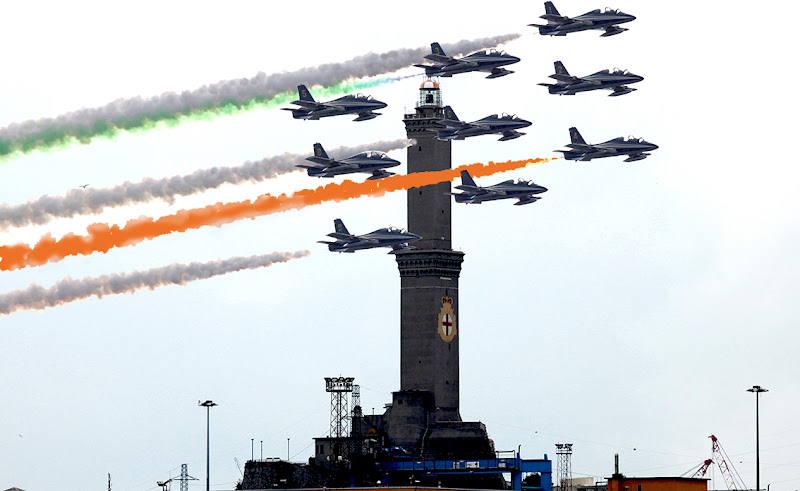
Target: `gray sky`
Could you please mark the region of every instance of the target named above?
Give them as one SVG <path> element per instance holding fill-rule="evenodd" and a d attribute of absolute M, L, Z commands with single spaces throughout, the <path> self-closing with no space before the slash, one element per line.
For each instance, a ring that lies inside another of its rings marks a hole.
<path fill-rule="evenodd" d="M 356 55 L 511 33 L 524 35 L 503 48 L 522 59 L 512 75 L 491 81 L 472 73 L 442 81 L 444 100 L 466 121 L 497 112 L 515 113 L 533 122 L 525 137 L 503 143 L 489 136 L 452 143 L 454 164 L 552 156 L 569 141 L 567 128 L 576 125 L 589 143 L 633 134 L 661 146 L 647 160 L 624 164 L 620 158 L 580 162 L 556 161 L 478 180 L 479 185 L 521 176 L 550 189 L 535 205 L 516 207 L 507 202 L 454 207 L 454 245 L 466 253 L 460 295 L 462 418 L 484 421 L 498 449 L 521 449 L 525 457 L 555 456 L 555 442 L 574 442 L 573 475 L 607 477 L 619 452 L 623 474 L 635 476 L 680 475 L 712 454 L 708 435 L 715 433 L 748 486 L 754 486 L 754 399 L 745 389 L 757 383 L 771 390 L 761 398 L 761 482 L 776 491 L 800 487 L 800 404 L 797 283 L 800 279 L 798 167 L 792 151 L 798 99 L 791 82 L 798 76 L 793 32 L 800 8 L 791 3 L 629 2 L 607 4 L 638 16 L 626 33 L 606 39 L 593 32 L 546 39 L 527 26 L 544 12 L 539 1 L 467 6 L 462 2 L 383 7 L 371 2 L 307 2 L 275 6 L 259 2 L 212 4 L 143 2 L 124 7 L 104 2 L 38 2 L 2 7 L 5 71 L 0 80 L 0 126 L 106 104 L 116 99 L 194 89 L 205 84 L 350 59 Z M 281 251 L 311 250 L 310 257 L 194 282 L 0 317 L 0 487 L 46 490 L 103 489 L 110 471 L 115 490 L 146 490 L 177 472 L 183 462 L 198 479 L 205 475 L 205 412 L 195 401 L 211 399 L 212 488 L 231 489 L 240 475 L 235 462 L 250 459 L 250 438 L 264 442 L 264 456 L 286 457 L 288 437 L 292 461 L 304 461 L 313 453 L 312 438 L 328 433 L 329 403 L 322 377 L 347 375 L 361 385 L 364 410 L 380 412 L 399 386 L 399 280 L 394 259 L 380 251 L 335 256 L 318 244 L 338 217 L 355 233 L 405 224 L 405 194 L 334 203 L 162 237 L 133 246 L 0 274 L 0 294 L 38 282 L 47 288 L 65 276 L 77 278 Z M 0 202 L 19 204 L 46 194 L 61 195 L 82 184 L 103 188 L 148 177 L 161 178 L 283 154 L 310 152 L 314 141 L 333 148 L 404 137 L 402 113 L 415 105 L 419 76 L 366 91 L 389 105 L 378 119 L 360 124 L 340 117 L 314 122 L 293 121 L 284 111 L 265 110 L 0 161 Z M 124 223 L 129 219 L 320 185 L 299 172 L 256 184 L 230 186 L 167 203 L 157 201 L 0 233 L 0 243 L 34 242 L 47 231 L 57 237 L 96 222 Z M 557 59 L 575 76 L 617 66 L 646 77 L 633 94 L 611 99 L 604 92 L 557 98 L 535 83 L 547 81 Z M 576 15 L 606 4 L 579 0 L 556 3 L 562 14 Z M 717 471 L 713 487 L 725 487 Z"/>

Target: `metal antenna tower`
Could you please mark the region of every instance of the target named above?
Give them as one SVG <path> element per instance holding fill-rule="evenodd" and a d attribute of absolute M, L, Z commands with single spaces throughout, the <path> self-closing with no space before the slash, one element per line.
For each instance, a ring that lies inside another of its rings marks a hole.
<path fill-rule="evenodd" d="M 357 411 L 360 413 L 361 411 L 360 390 L 360 386 L 354 383 L 352 390 L 351 403 L 352 409 L 354 416 Z"/>
<path fill-rule="evenodd" d="M 348 407 L 348 394 L 353 391 L 353 377 L 340 377 L 334 378 L 326 377 L 326 391 L 331 393 L 331 403 L 330 438 L 341 438 L 347 435 L 349 414 Z"/>
<path fill-rule="evenodd" d="M 556 446 L 557 450 L 556 454 L 558 459 L 557 464 L 557 471 L 559 487 L 559 491 L 571 491 L 572 483 L 571 458 L 572 452 L 572 443 L 557 443 Z"/>
<path fill-rule="evenodd" d="M 360 385 L 354 385 L 351 400 L 352 413 L 351 418 L 351 435 L 353 438 L 353 447 L 350 453 L 361 454 L 363 450 L 362 429 L 361 421 L 363 417 L 363 413 L 360 398 Z"/>
<path fill-rule="evenodd" d="M 348 444 L 343 445 L 344 437 L 348 437 L 348 422 L 350 415 L 348 408 L 348 394 L 353 391 L 353 377 L 338 377 L 334 378 L 326 377 L 326 391 L 332 394 L 331 395 L 330 437 L 335 439 L 332 448 L 332 457 L 337 460 L 344 456 L 345 453 L 349 453 Z"/>

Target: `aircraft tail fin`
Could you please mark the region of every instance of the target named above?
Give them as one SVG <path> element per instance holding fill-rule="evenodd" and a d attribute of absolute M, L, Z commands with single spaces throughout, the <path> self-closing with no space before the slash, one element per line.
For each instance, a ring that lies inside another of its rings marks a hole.
<path fill-rule="evenodd" d="M 342 220 L 338 218 L 334 220 L 335 230 L 336 234 L 342 234 L 351 235 L 348 231 L 344 224 Z"/>
<path fill-rule="evenodd" d="M 567 70 L 564 65 L 561 61 L 555 61 L 554 63 L 555 73 L 556 75 L 560 75 L 565 77 L 569 77 L 570 76 Z"/>
<path fill-rule="evenodd" d="M 569 130 L 570 133 L 571 143 L 576 144 L 582 145 L 586 145 L 585 141 L 579 132 L 576 127 L 571 127 Z"/>
<path fill-rule="evenodd" d="M 546 15 L 560 16 L 559 12 L 558 11 L 554 5 L 552 1 L 546 1 L 544 5 L 545 7 L 545 11 Z"/>
<path fill-rule="evenodd" d="M 431 51 L 433 55 L 439 55 L 437 56 L 447 57 L 447 56 L 442 48 L 438 42 L 435 42 L 431 43 Z"/>
<path fill-rule="evenodd" d="M 309 91 L 305 85 L 299 85 L 298 88 L 299 98 L 301 101 L 314 102 L 315 102 L 314 98 L 311 95 Z"/>
<path fill-rule="evenodd" d="M 329 157 L 320 143 L 316 143 L 313 145 L 314 151 L 314 156 L 317 157 L 325 159 L 329 159 Z"/>
<path fill-rule="evenodd" d="M 451 107 L 449 105 L 444 108 L 444 111 L 445 119 L 455 121 L 460 121 L 459 119 Z"/>
<path fill-rule="evenodd" d="M 462 185 L 472 186 L 473 187 L 477 187 L 476 183 L 474 181 L 470 175 L 467 170 L 462 170 L 461 173 L 461 177 Z"/>

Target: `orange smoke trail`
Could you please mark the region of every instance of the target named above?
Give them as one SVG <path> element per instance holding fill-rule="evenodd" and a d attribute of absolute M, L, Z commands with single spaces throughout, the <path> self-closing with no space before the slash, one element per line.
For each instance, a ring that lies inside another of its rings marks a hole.
<path fill-rule="evenodd" d="M 301 208 L 329 201 L 341 201 L 364 196 L 381 196 L 388 192 L 403 190 L 452 180 L 460 175 L 461 170 L 468 170 L 473 177 L 480 177 L 549 161 L 555 158 L 538 158 L 487 164 L 478 163 L 460 166 L 454 169 L 398 175 L 378 180 L 357 183 L 347 180 L 339 184 L 333 183 L 313 189 L 300 190 L 290 195 L 282 194 L 278 196 L 264 194 L 252 201 L 248 200 L 223 204 L 219 203 L 201 208 L 183 210 L 157 219 L 143 217 L 131 220 L 123 227 L 98 223 L 90 225 L 87 229 L 88 235 L 82 236 L 68 234 L 57 241 L 47 234 L 33 247 L 23 244 L 0 246 L 0 270 L 11 270 L 58 261 L 69 255 L 86 255 L 96 252 L 107 252 L 110 248 L 131 245 L 166 234 L 194 229 L 209 225 L 218 226 L 245 218 L 249 218 Z"/>

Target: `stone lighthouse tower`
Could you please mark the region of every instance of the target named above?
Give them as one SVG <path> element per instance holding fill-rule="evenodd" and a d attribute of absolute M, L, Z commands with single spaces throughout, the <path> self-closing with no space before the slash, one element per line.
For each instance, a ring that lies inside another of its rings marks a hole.
<path fill-rule="evenodd" d="M 451 250 L 451 208 L 450 183 L 446 182 L 407 190 L 408 230 L 422 237 L 415 245 L 417 250 L 404 254 L 397 254 L 397 261 L 401 278 L 401 390 L 429 391 L 435 408 L 432 416 L 434 421 L 460 421 L 459 406 L 459 389 L 458 282 L 464 253 Z M 407 114 L 404 119 L 408 138 L 416 140 L 416 145 L 407 148 L 408 173 L 445 170 L 451 168 L 451 142 L 437 140 L 435 130 L 436 122 L 443 117 L 441 90 L 437 82 L 428 79 L 420 87 L 418 104 L 413 114 Z"/>
<path fill-rule="evenodd" d="M 451 248 L 451 208 L 450 183 L 446 182 L 407 190 L 408 231 L 423 237 L 414 244 L 415 250 L 397 254 L 396 258 L 401 279 L 401 363 L 400 390 L 393 393 L 393 401 L 384 416 L 387 435 L 393 444 L 412 450 L 416 455 L 429 456 L 460 455 L 465 456 L 493 455 L 485 427 L 480 423 L 462 422 L 459 410 L 459 278 L 464 254 Z M 417 143 L 407 149 L 408 173 L 445 170 L 451 168 L 451 142 L 436 139 L 437 122 L 444 117 L 441 91 L 437 82 L 428 79 L 420 87 L 418 100 L 414 113 L 405 115 L 404 120 L 408 137 Z"/>

